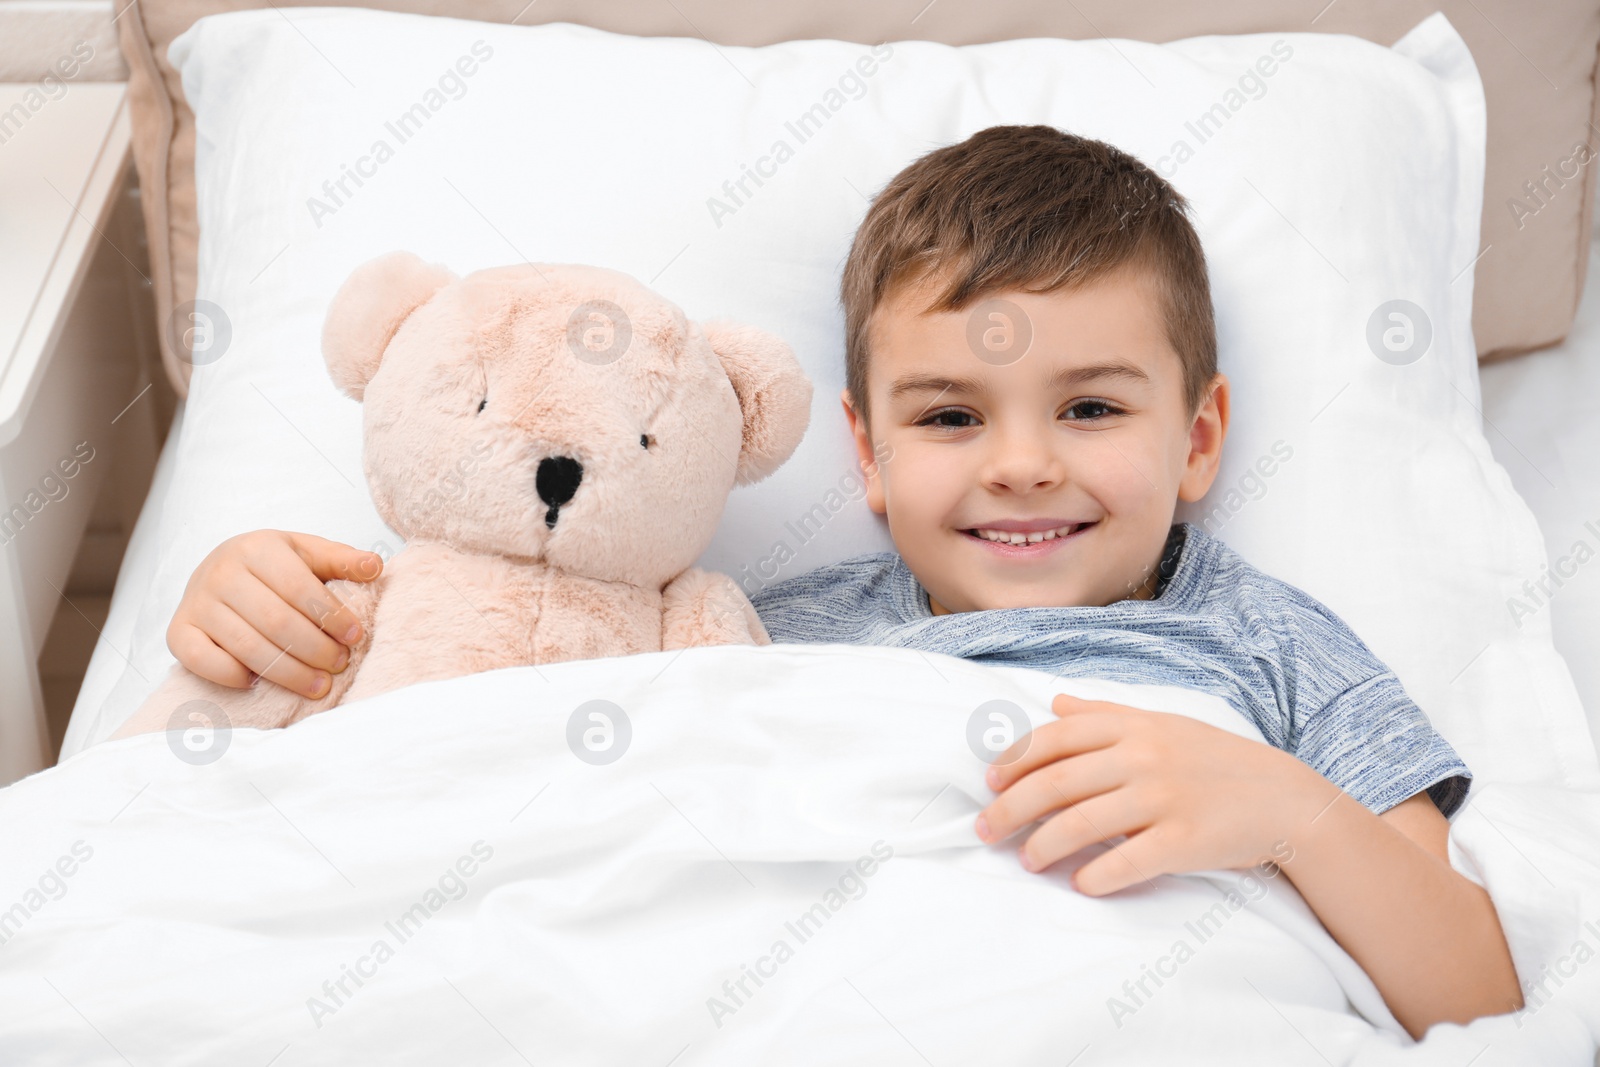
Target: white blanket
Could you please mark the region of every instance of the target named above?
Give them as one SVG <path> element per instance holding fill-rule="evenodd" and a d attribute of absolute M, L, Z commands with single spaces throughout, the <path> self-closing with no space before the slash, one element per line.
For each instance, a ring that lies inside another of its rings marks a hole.
<path fill-rule="evenodd" d="M 283 731 L 150 735 L 99 745 L 0 794 L 0 1063 L 346 1065 L 358 1063 L 754 1064 L 1443 1063 L 1490 1063 L 1591 1064 L 1600 1023 L 1600 797 L 1528 788 L 1489 787 L 1453 825 L 1452 857 L 1495 896 L 1525 980 L 1549 963 L 1547 994 L 1522 1014 L 1438 1027 L 1419 1045 L 1402 1033 L 1363 971 L 1329 937 L 1285 877 L 1235 871 L 1164 877 L 1100 900 L 1075 893 L 1066 875 L 1107 846 L 1092 847 L 1043 877 L 1022 871 L 1012 843 L 984 847 L 970 827 L 990 797 L 968 732 L 976 708 L 1006 699 L 1042 724 L 1053 692 L 1066 691 L 1190 715 L 1250 737 L 1260 735 L 1220 700 L 1178 690 L 1077 682 L 903 650 L 836 646 L 700 649 L 505 671 L 415 687 L 324 714 Z"/>

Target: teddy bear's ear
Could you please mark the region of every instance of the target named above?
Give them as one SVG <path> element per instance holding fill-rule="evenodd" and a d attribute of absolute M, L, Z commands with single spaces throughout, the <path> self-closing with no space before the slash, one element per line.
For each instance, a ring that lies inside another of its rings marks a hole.
<path fill-rule="evenodd" d="M 350 396 L 360 401 L 367 385 L 377 370 L 387 346 L 406 318 L 456 277 L 448 269 L 436 264 L 428 264 L 410 252 L 399 251 L 386 254 L 359 266 L 344 283 L 330 302 L 322 333 L 322 350 L 333 383 Z"/>
<path fill-rule="evenodd" d="M 812 386 L 787 343 L 760 329 L 723 320 L 705 323 L 703 329 L 736 392 L 743 416 L 743 434 L 736 472 L 736 484 L 745 485 L 761 480 L 787 460 L 804 436 L 809 420 Z"/>

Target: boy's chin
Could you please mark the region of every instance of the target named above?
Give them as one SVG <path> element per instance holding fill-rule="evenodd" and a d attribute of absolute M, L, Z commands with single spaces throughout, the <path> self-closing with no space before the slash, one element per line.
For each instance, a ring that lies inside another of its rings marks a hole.
<path fill-rule="evenodd" d="M 1054 584 L 1037 582 L 1009 587 L 1002 585 L 988 585 L 951 592 L 951 600 L 956 603 L 941 602 L 949 611 L 1004 610 L 1022 608 L 1053 608 L 1105 606 L 1120 598 L 1111 598 L 1069 580 Z M 971 605 L 958 608 L 959 604 Z"/>

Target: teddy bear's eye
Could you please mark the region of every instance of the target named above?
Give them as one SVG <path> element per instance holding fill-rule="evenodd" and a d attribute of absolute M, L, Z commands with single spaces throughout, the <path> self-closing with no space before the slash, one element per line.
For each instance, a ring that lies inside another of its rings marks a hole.
<path fill-rule="evenodd" d="M 641 434 L 639 440 L 642 448 L 648 449 L 654 441 L 653 437 L 647 434 Z"/>
<path fill-rule="evenodd" d="M 486 396 L 483 400 L 481 400 L 477 410 L 480 413 L 486 408 L 487 402 Z"/>

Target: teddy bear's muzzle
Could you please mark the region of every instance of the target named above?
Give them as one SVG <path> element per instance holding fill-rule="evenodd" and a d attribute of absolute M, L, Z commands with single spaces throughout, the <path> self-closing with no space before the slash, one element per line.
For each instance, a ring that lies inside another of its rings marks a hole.
<path fill-rule="evenodd" d="M 552 456 L 540 461 L 536 474 L 536 490 L 540 498 L 548 507 L 545 517 L 546 526 L 553 529 L 558 519 L 559 509 L 572 499 L 582 479 L 583 468 L 576 460 L 565 456 Z"/>

